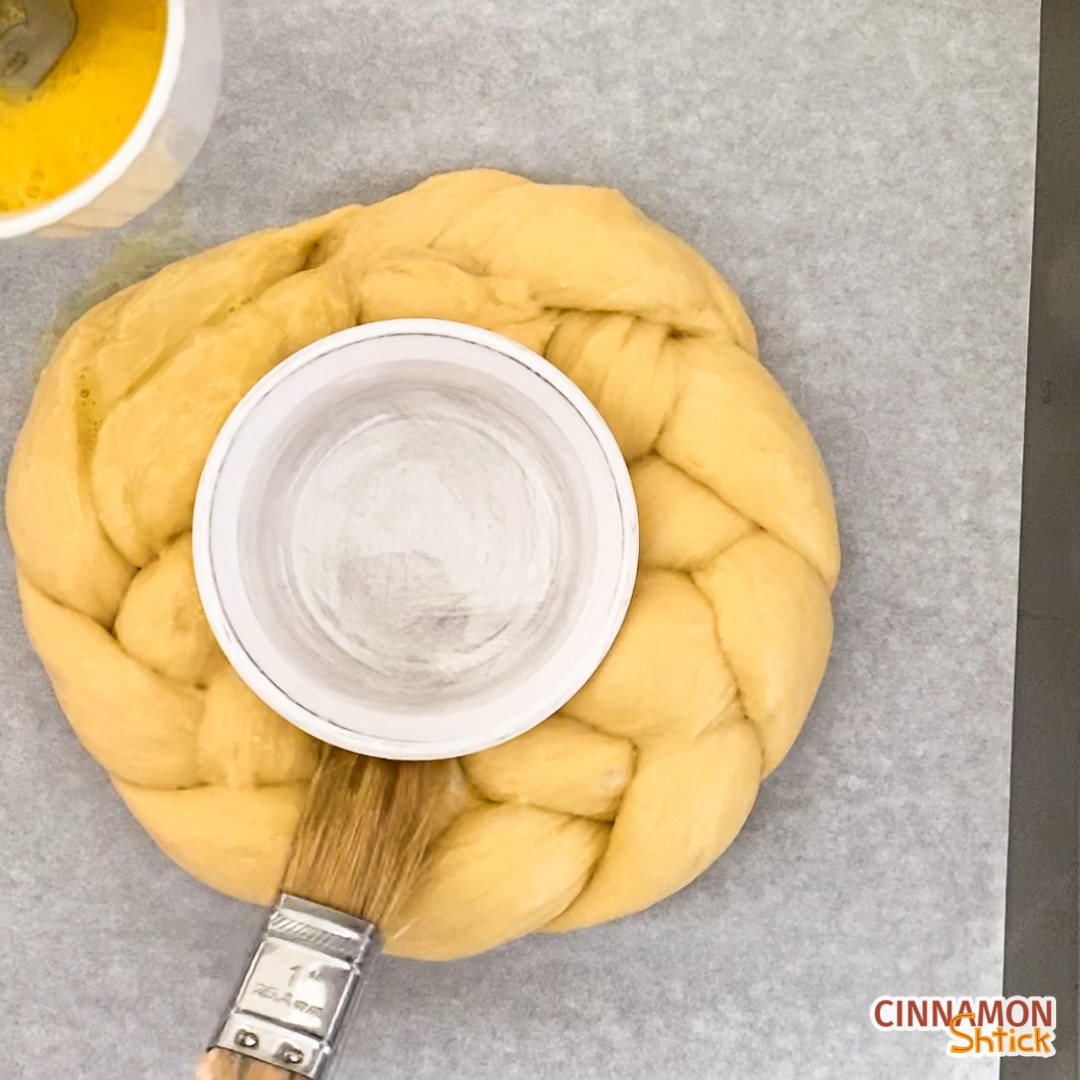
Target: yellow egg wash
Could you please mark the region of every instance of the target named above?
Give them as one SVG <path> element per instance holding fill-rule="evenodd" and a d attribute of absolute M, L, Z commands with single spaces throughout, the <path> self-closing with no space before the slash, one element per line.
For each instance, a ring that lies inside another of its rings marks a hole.
<path fill-rule="evenodd" d="M 116 153 L 136 125 L 149 100 L 161 64 L 167 19 L 166 0 L 75 0 L 79 26 L 71 46 L 41 86 L 29 95 L 0 94 L 0 213 L 26 210 L 48 202 L 92 176 Z"/>

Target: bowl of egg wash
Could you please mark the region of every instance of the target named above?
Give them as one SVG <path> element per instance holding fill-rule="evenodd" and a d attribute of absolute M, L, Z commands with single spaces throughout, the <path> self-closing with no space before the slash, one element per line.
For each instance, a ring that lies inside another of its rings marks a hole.
<path fill-rule="evenodd" d="M 220 87 L 221 47 L 217 0 L 70 0 L 74 31 L 69 43 L 45 78 L 32 89 L 0 82 L 0 239 L 35 233 L 50 236 L 82 236 L 121 226 L 150 207 L 181 178 L 198 153 L 212 124 Z M 0 28 L 19 22 L 33 30 L 36 0 L 0 0 Z"/>

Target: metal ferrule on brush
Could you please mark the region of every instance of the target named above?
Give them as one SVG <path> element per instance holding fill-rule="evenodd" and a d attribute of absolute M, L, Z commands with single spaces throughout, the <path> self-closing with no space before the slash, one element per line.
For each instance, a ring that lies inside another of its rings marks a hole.
<path fill-rule="evenodd" d="M 335 1045 L 381 948 L 381 937 L 374 923 L 283 893 L 269 914 L 265 929 L 212 1046 L 251 1057 L 313 1080 L 324 1080 L 335 1053 Z"/>

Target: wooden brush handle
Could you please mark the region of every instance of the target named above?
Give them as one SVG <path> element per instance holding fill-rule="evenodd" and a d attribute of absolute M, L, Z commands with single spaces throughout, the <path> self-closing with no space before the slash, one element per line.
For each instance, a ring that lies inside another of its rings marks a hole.
<path fill-rule="evenodd" d="M 209 1051 L 200 1058 L 195 1080 L 299 1080 L 296 1074 L 233 1052 L 218 1048 Z"/>

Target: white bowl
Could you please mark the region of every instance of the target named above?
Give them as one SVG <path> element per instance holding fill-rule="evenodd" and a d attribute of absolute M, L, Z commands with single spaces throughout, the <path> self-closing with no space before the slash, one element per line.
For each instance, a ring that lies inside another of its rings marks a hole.
<path fill-rule="evenodd" d="M 323 339 L 277 366 L 245 396 L 223 426 L 205 465 L 195 506 L 194 539 L 196 579 L 210 624 L 229 660 L 255 693 L 283 717 L 324 741 L 373 756 L 428 760 L 469 753 L 503 742 L 542 721 L 578 691 L 605 656 L 625 616 L 636 575 L 638 544 L 636 508 L 627 468 L 611 433 L 582 392 L 542 358 L 504 337 L 469 326 L 434 320 L 396 320 L 357 327 Z"/>
<path fill-rule="evenodd" d="M 0 215 L 0 240 L 36 232 L 55 237 L 84 236 L 101 230 L 119 227 L 150 207 L 181 178 L 198 153 L 210 129 L 220 89 L 222 53 L 217 0 L 167 0 L 168 20 L 161 67 L 146 109 L 128 138 L 103 167 L 76 187 L 35 209 Z"/>

